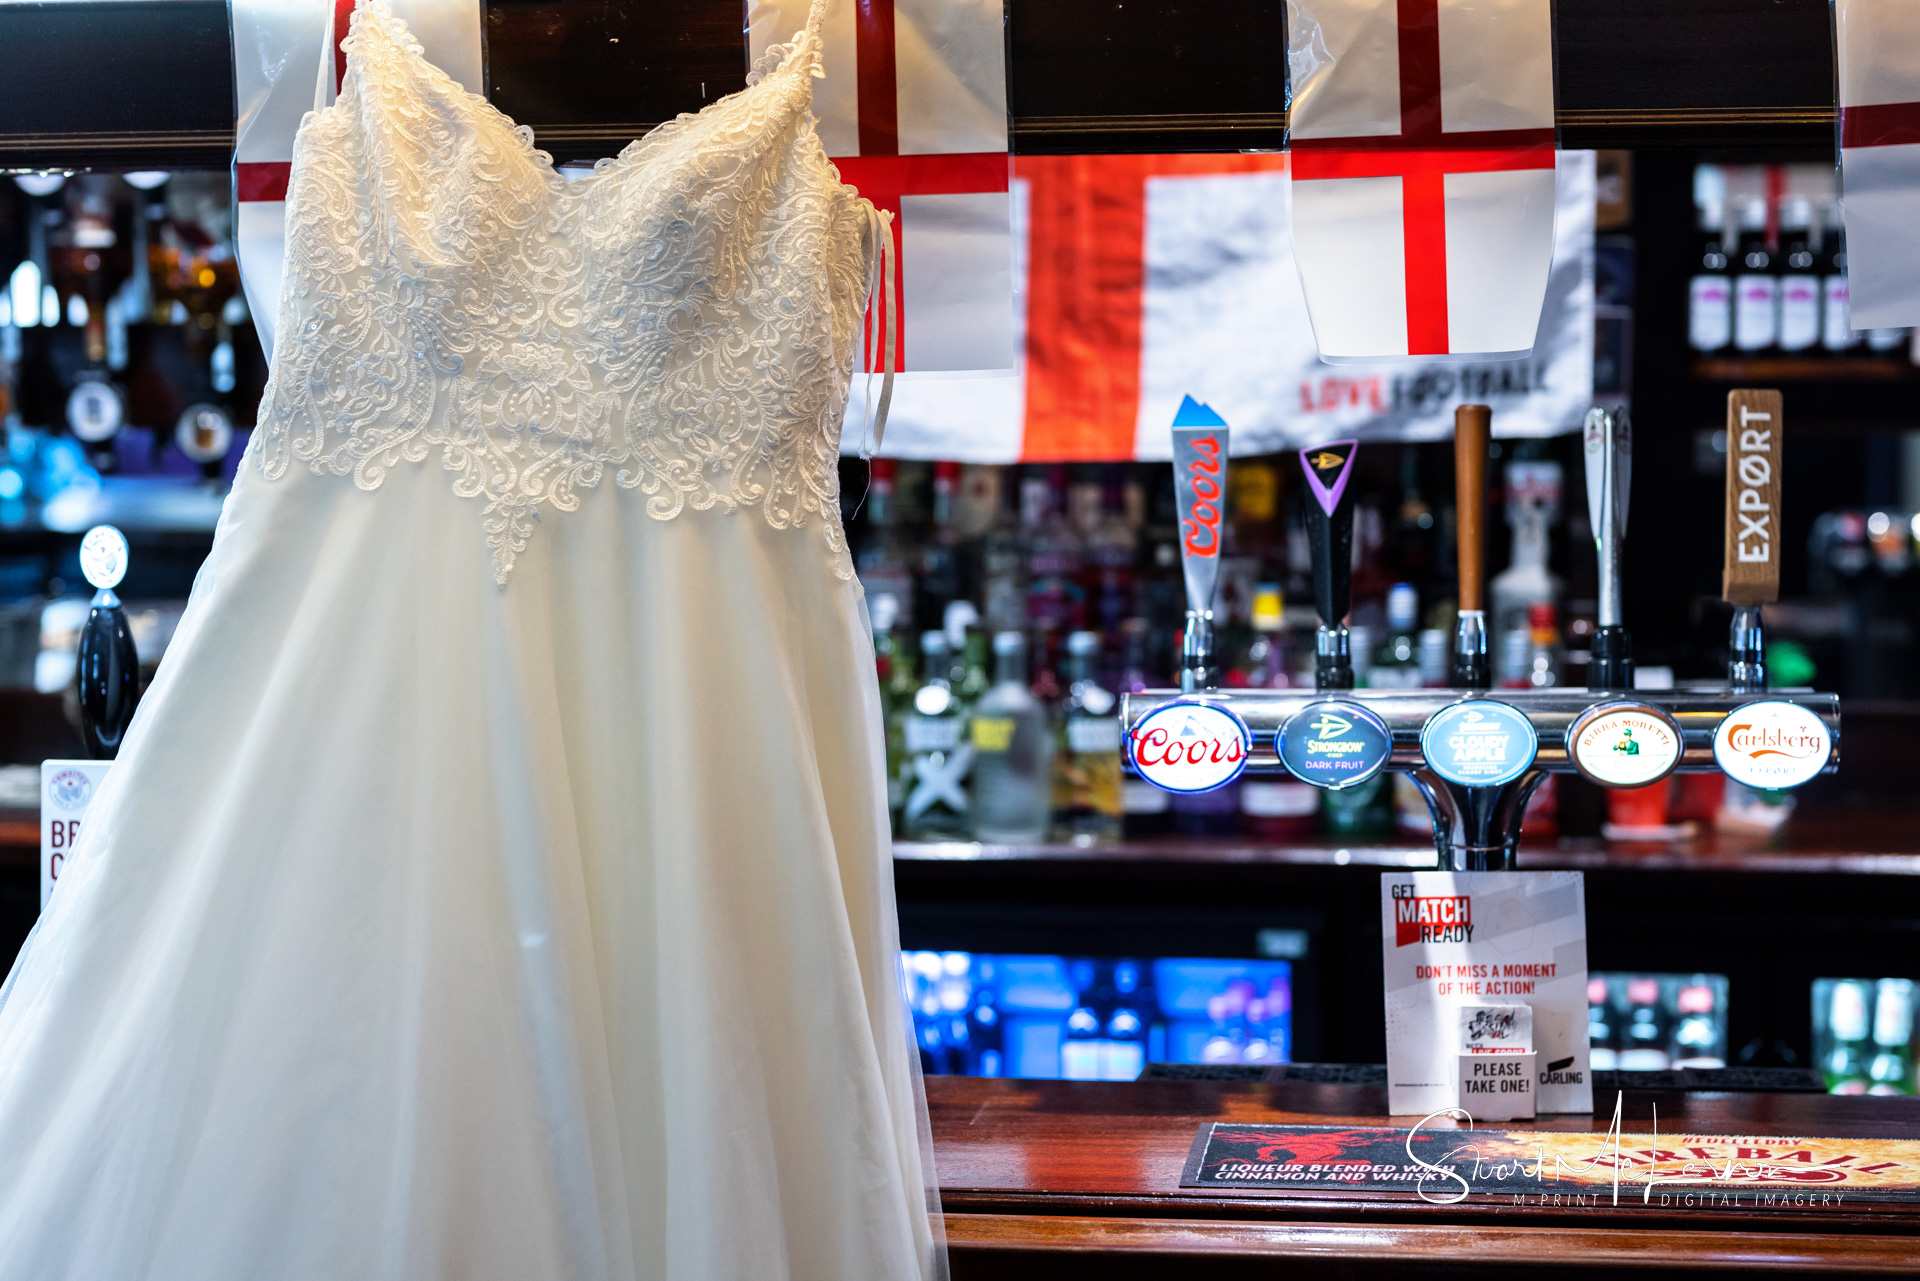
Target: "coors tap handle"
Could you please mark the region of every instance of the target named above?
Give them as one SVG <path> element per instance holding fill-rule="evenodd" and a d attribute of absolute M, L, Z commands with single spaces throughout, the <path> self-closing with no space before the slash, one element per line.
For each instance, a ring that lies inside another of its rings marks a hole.
<path fill-rule="evenodd" d="M 1306 510 L 1316 607 L 1320 621 L 1316 646 L 1316 688 L 1320 690 L 1351 690 L 1354 686 L 1350 639 L 1345 620 L 1351 608 L 1352 508 L 1346 493 L 1358 448 L 1356 440 L 1346 440 L 1300 451 L 1301 462 L 1313 501 Z"/>
<path fill-rule="evenodd" d="M 1735 693 L 1764 691 L 1767 686 L 1761 605 L 1778 599 L 1783 399 L 1778 390 L 1734 390 L 1728 395 L 1726 499 L 1726 537 L 1722 597 L 1735 607 L 1730 636 L 1729 685 Z"/>
<path fill-rule="evenodd" d="M 1469 404 L 1456 408 L 1456 506 L 1458 537 L 1459 609 L 1454 641 L 1451 683 L 1456 688 L 1483 690 L 1491 687 L 1491 672 L 1488 658 L 1485 607 L 1484 540 L 1487 495 L 1487 466 L 1491 435 L 1491 407 Z"/>
<path fill-rule="evenodd" d="M 1180 680 L 1183 693 L 1215 688 L 1218 674 L 1213 651 L 1213 604 L 1218 576 L 1224 522 L 1225 486 L 1229 432 L 1226 424 L 1213 410 L 1187 396 L 1177 412 L 1172 429 L 1172 457 L 1180 522 L 1180 541 L 1188 609 L 1182 649 Z"/>
<path fill-rule="evenodd" d="M 1623 624 L 1621 597 L 1621 556 L 1627 521 L 1631 455 L 1631 428 L 1625 408 L 1612 411 L 1597 407 L 1590 410 L 1583 426 L 1588 507 L 1599 559 L 1598 627 L 1592 641 L 1587 688 L 1612 691 L 1633 689 L 1633 662 L 1630 636 Z"/>

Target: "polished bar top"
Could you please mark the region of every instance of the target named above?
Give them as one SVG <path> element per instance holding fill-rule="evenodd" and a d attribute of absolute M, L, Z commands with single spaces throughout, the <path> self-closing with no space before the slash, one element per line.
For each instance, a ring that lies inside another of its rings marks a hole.
<path fill-rule="evenodd" d="M 1182 1166 L 1198 1127 L 1208 1121 L 1328 1125 L 1411 1125 L 1417 1118 L 1388 1118 L 1385 1087 L 1302 1083 L 1010 1081 L 935 1076 L 927 1080 L 937 1166 L 957 1278 L 1136 1275 L 1090 1264 L 1091 1260 L 1193 1257 L 1333 1266 L 1344 1275 L 1368 1275 L 1371 1264 L 1405 1276 L 1422 1265 L 1467 1262 L 1492 1270 L 1538 1267 L 1599 1271 L 1650 1266 L 1735 1271 L 1920 1273 L 1920 1204 L 1852 1202 L 1845 1208 L 1734 1209 L 1641 1202 L 1642 1189 L 1623 1190 L 1619 1206 L 1520 1205 L 1512 1195 L 1476 1194 L 1455 1205 L 1428 1204 L 1409 1192 L 1180 1188 Z M 1624 1097 L 1623 1129 L 1666 1133 L 1768 1134 L 1920 1140 L 1920 1099 L 1631 1091 Z M 1503 1128 L 1606 1132 L 1615 1102 L 1609 1097 L 1594 1116 L 1547 1116 Z"/>
<path fill-rule="evenodd" d="M 1517 863 L 1523 869 L 1755 872 L 1777 874 L 1920 876 L 1920 813 L 1857 809 L 1792 817 L 1782 831 L 1770 835 L 1723 832 L 1698 823 L 1690 835 L 1670 841 L 1618 841 L 1595 838 L 1565 838 L 1555 841 L 1522 840 Z M 1101 844 L 1006 845 L 968 842 L 894 842 L 895 858 L 921 863 L 1040 861 L 1085 862 L 1160 862 L 1180 864 L 1269 864 L 1279 866 L 1433 867 L 1436 855 L 1431 840 L 1408 832 L 1393 837 L 1343 843 L 1323 838 L 1267 844 L 1246 836 L 1211 838 L 1162 837 Z"/>

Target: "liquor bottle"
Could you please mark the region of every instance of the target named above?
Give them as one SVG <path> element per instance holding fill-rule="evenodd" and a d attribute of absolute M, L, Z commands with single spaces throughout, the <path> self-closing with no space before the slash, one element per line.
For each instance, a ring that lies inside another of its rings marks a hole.
<path fill-rule="evenodd" d="M 1338 840 L 1349 840 L 1388 835 L 1396 826 L 1395 795 L 1388 781 L 1391 775 L 1383 772 L 1364 783 L 1346 789 L 1321 791 L 1319 822 L 1320 829 L 1327 837 Z"/>
<path fill-rule="evenodd" d="M 1066 483 L 1064 511 L 1083 548 L 1100 523 L 1104 510 L 1104 488 L 1098 464 L 1083 464 L 1067 468 L 1068 478 Z"/>
<path fill-rule="evenodd" d="M 1781 254 L 1779 290 L 1779 324 L 1778 345 L 1784 353 L 1804 353 L 1814 349 L 1821 341 L 1823 303 L 1821 280 L 1813 250 L 1812 210 L 1810 201 L 1804 196 L 1785 196 L 1780 202 L 1779 229 Z"/>
<path fill-rule="evenodd" d="M 1557 513 L 1564 475 L 1558 462 L 1514 462 L 1506 468 L 1507 516 L 1513 532 L 1511 566 L 1494 577 L 1491 584 L 1493 637 L 1503 638 L 1514 632 L 1528 632 L 1530 608 L 1539 603 L 1557 603 L 1562 593 L 1562 581 L 1548 569 L 1549 530 Z"/>
<path fill-rule="evenodd" d="M 1436 575 L 1438 562 L 1439 523 L 1432 508 L 1423 495 L 1419 479 L 1420 446 L 1407 444 L 1400 446 L 1400 501 L 1388 535 L 1387 562 L 1394 573 L 1413 581 L 1427 581 Z"/>
<path fill-rule="evenodd" d="M 1393 581 L 1385 563 L 1387 522 L 1380 506 L 1371 500 L 1361 499 L 1355 506 L 1350 588 L 1353 600 L 1353 618 L 1374 629 L 1375 638 L 1379 635 L 1378 626 L 1383 616 L 1385 595 Z M 1362 662 L 1362 649 L 1356 645 L 1354 652 L 1356 665 Z M 1366 661 L 1370 663 L 1371 649 L 1366 648 Z"/>
<path fill-rule="evenodd" d="M 855 558 L 856 573 L 870 603 L 883 595 L 892 595 L 897 604 L 899 618 L 914 618 L 914 577 L 902 536 L 895 523 L 895 496 L 896 464 L 892 459 L 876 458 L 870 461 L 871 476 L 866 505 L 866 531 L 860 542 Z"/>
<path fill-rule="evenodd" d="M 1030 475 L 1023 481 L 1021 527 L 1026 540 L 1027 578 L 1027 619 L 1034 628 L 1063 632 L 1080 626 L 1084 620 L 1084 600 L 1081 579 L 1082 549 L 1080 539 L 1065 511 L 1067 467 L 1055 464 L 1042 475 Z"/>
<path fill-rule="evenodd" d="M 919 549 L 918 568 L 920 614 L 917 621 L 922 628 L 940 625 L 947 605 L 964 596 L 962 542 L 956 519 L 956 500 L 960 471 L 959 463 L 943 461 L 933 464 L 931 519 L 926 538 Z"/>
<path fill-rule="evenodd" d="M 1289 655 L 1284 626 L 1284 596 L 1278 583 L 1262 583 L 1255 586 L 1250 621 L 1252 637 L 1228 683 L 1251 688 L 1286 688 L 1292 683 L 1288 666 Z"/>
<path fill-rule="evenodd" d="M 1392 780 L 1395 827 L 1399 832 L 1429 835 L 1434 831 L 1432 813 L 1418 784 L 1409 773 L 1393 772 L 1388 775 Z"/>
<path fill-rule="evenodd" d="M 1540 601 L 1530 607 L 1528 617 L 1530 646 L 1526 674 L 1526 685 L 1532 688 L 1549 688 L 1560 684 L 1561 658 L 1560 643 L 1555 606 L 1550 602 Z"/>
<path fill-rule="evenodd" d="M 1240 1061 L 1240 1047 L 1235 1041 L 1230 1024 L 1231 1006 L 1229 998 L 1222 993 L 1207 998 L 1206 1006 L 1209 1028 L 1200 1053 L 1200 1061 L 1204 1064 L 1232 1064 Z"/>
<path fill-rule="evenodd" d="M 1422 685 L 1418 635 L 1418 591 L 1411 583 L 1395 583 L 1387 593 L 1387 637 L 1375 651 L 1369 674 L 1369 688 L 1417 689 Z"/>
<path fill-rule="evenodd" d="M 1141 840 L 1163 835 L 1172 829 L 1171 794 L 1140 779 L 1125 776 L 1122 781 L 1123 833 L 1127 840 Z"/>
<path fill-rule="evenodd" d="M 1019 629 L 1027 626 L 1025 532 L 1018 501 L 1024 496 L 1024 482 L 1018 482 L 1019 468 L 1009 468 L 1000 474 L 1000 505 L 996 516 L 984 535 L 981 562 L 983 607 L 986 627 L 993 631 Z"/>
<path fill-rule="evenodd" d="M 1240 825 L 1243 830 L 1265 842 L 1280 843 L 1307 840 L 1314 836 L 1322 791 L 1310 784 L 1282 776 L 1274 777 L 1243 778 L 1239 784 Z"/>
<path fill-rule="evenodd" d="M 1285 534 L 1280 521 L 1282 485 L 1280 468 L 1266 458 L 1234 459 L 1228 468 L 1229 554 L 1259 561 L 1264 576 L 1276 569 L 1284 555 Z"/>
<path fill-rule="evenodd" d="M 1823 293 L 1822 346 L 1830 353 L 1846 351 L 1857 347 L 1862 339 L 1851 327 L 1844 223 L 1837 202 L 1828 204 L 1825 211 L 1820 260 Z"/>
<path fill-rule="evenodd" d="M 1831 994 L 1828 1021 L 1832 1047 L 1822 1065 L 1829 1092 L 1837 1094 L 1862 1094 L 1868 1091 L 1869 1017 L 1870 984 L 1860 981 L 1844 980 L 1834 984 Z"/>
<path fill-rule="evenodd" d="M 1618 1063 L 1618 1032 L 1606 979 L 1598 976 L 1591 976 L 1588 985 L 1589 1016 L 1588 1025 L 1590 1069 L 1596 1072 L 1616 1070 Z"/>
<path fill-rule="evenodd" d="M 1121 960 L 1114 965 L 1114 1006 L 1106 1021 L 1106 1043 L 1101 1065 L 1101 1079 L 1123 1081 L 1137 1080 L 1148 1060 L 1148 1028 L 1138 987 L 1138 968 L 1133 961 Z"/>
<path fill-rule="evenodd" d="M 1626 987 L 1628 1007 L 1626 1023 L 1622 1033 L 1618 1065 L 1622 1071 L 1655 1071 L 1669 1069 L 1671 1062 L 1668 1047 L 1670 1041 L 1668 1020 L 1661 1005 L 1659 980 L 1649 977 L 1629 978 Z"/>
<path fill-rule="evenodd" d="M 1378 633 L 1375 627 L 1366 624 L 1356 623 L 1349 627 L 1351 661 L 1355 688 L 1370 688 L 1375 639 Z M 1381 610 L 1380 601 L 1366 602 L 1374 613 Z"/>
<path fill-rule="evenodd" d="M 944 1071 L 950 1074 L 968 1073 L 975 1057 L 969 1011 L 973 1003 L 972 954 L 964 952 L 948 952 L 941 955 L 942 971 L 936 985 L 938 1011 L 936 1015 L 944 1052 Z"/>
<path fill-rule="evenodd" d="M 1525 628 L 1509 630 L 1500 634 L 1495 669 L 1495 687 L 1503 689 L 1523 689 L 1529 686 L 1528 676 L 1532 649 L 1530 634 Z"/>
<path fill-rule="evenodd" d="M 1778 280 L 1767 241 L 1765 200 L 1752 197 L 1741 204 L 1739 216 L 1739 231 L 1734 264 L 1734 346 L 1744 356 L 1768 351 L 1776 347 L 1778 336 Z"/>
<path fill-rule="evenodd" d="M 1672 1054 L 1675 1066 L 1686 1068 L 1724 1068 L 1724 1028 L 1718 1013 L 1714 989 L 1704 976 L 1696 976 L 1680 987 L 1676 997 L 1676 1005 L 1679 1017 L 1674 1030 Z"/>
<path fill-rule="evenodd" d="M 947 636 L 936 630 L 922 636 L 923 679 L 900 718 L 905 765 L 901 831 L 910 840 L 962 840 L 970 834 L 971 820 L 966 782 L 975 751 L 966 736 L 967 716 L 951 685 Z"/>
<path fill-rule="evenodd" d="M 1419 646 L 1420 686 L 1426 688 L 1445 688 L 1450 678 L 1450 665 L 1452 661 L 1451 640 L 1447 632 L 1436 627 L 1421 630 L 1418 637 Z"/>
<path fill-rule="evenodd" d="M 988 1078 L 1005 1076 L 1004 1047 L 1004 1033 L 997 1002 L 997 988 L 992 985 L 994 977 L 992 958 L 982 957 L 978 961 L 980 972 L 976 985 L 973 1004 L 968 1013 L 968 1030 L 972 1059 L 968 1070 L 970 1075 Z"/>
<path fill-rule="evenodd" d="M 1054 839 L 1084 844 L 1121 838 L 1123 823 L 1121 737 L 1115 695 L 1098 684 L 1093 671 L 1100 649 L 1100 635 L 1089 631 L 1074 632 L 1067 641 L 1066 695 L 1055 712 L 1056 728 L 1052 818 Z"/>
<path fill-rule="evenodd" d="M 949 657 L 949 682 L 963 709 L 970 712 L 992 685 L 987 665 L 988 637 L 978 627 L 978 615 L 969 601 L 949 602 L 943 621 Z"/>
<path fill-rule="evenodd" d="M 1899 978 L 1884 978 L 1878 982 L 1873 1030 L 1874 1052 L 1868 1071 L 1872 1084 L 1867 1092 L 1878 1095 L 1910 1094 L 1915 1090 L 1912 1048 L 1914 1013 L 1914 982 Z"/>
<path fill-rule="evenodd" d="M 1291 1035 L 1291 985 L 1289 976 L 1276 975 L 1270 979 L 1265 998 L 1267 1019 L 1265 1033 L 1269 1046 L 1269 1062 L 1282 1063 L 1291 1062 L 1293 1045 Z"/>
<path fill-rule="evenodd" d="M 1068 1016 L 1064 1028 L 1065 1035 L 1061 1047 L 1061 1078 L 1068 1080 L 1098 1080 L 1102 1050 L 1100 1042 L 1101 1022 L 1096 1012 L 1088 1005 L 1077 1005 Z"/>
<path fill-rule="evenodd" d="M 1102 485 L 1100 514 L 1086 540 L 1086 590 L 1090 615 L 1102 632 L 1110 634 L 1119 629 L 1135 607 L 1135 567 L 1139 557 L 1139 523 L 1128 515 L 1125 473 L 1119 466 L 1110 464 Z"/>
<path fill-rule="evenodd" d="M 1237 780 L 1222 787 L 1199 793 L 1161 793 L 1169 798 L 1170 827 L 1174 833 L 1185 836 L 1206 837 L 1228 836 L 1237 833 L 1241 827 L 1240 792 L 1247 780 Z"/>
<path fill-rule="evenodd" d="M 1122 776 L 1123 835 L 1128 839 L 1143 839 L 1166 834 L 1171 824 L 1171 794 L 1138 778 Z M 1156 664 L 1151 657 L 1153 634 L 1145 618 L 1133 617 L 1124 621 L 1120 629 L 1121 657 L 1120 690 L 1126 693 L 1136 693 L 1166 685 L 1166 663 Z"/>
<path fill-rule="evenodd" d="M 976 839 L 1006 844 L 1042 842 L 1046 837 L 1051 807 L 1053 742 L 1045 709 L 1028 689 L 1027 644 L 1023 633 L 1008 630 L 994 636 L 995 682 L 973 709 L 969 738 L 974 753 L 971 809 Z"/>
<path fill-rule="evenodd" d="M 954 518 L 956 527 L 963 541 L 982 540 L 1006 509 L 1005 487 L 1011 476 L 1011 469 L 996 464 L 961 464 L 954 500 Z"/>
<path fill-rule="evenodd" d="M 1716 201 L 1699 206 L 1694 258 L 1694 270 L 1689 289 L 1689 344 L 1695 351 L 1708 353 L 1726 350 L 1732 340 L 1732 286 L 1725 243 L 1725 218 L 1723 205 Z"/>
<path fill-rule="evenodd" d="M 901 718 L 912 697 L 913 689 L 911 666 L 894 631 L 898 611 L 897 602 L 891 595 L 883 595 L 874 601 L 870 611 L 884 724 L 889 812 L 895 833 L 901 831 L 901 812 L 905 797 L 906 755 Z"/>

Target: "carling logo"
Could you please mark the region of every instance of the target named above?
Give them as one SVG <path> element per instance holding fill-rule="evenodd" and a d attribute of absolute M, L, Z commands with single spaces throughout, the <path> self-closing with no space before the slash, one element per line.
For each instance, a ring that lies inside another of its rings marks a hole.
<path fill-rule="evenodd" d="M 1396 946 L 1401 947 L 1416 943 L 1437 943 L 1470 942 L 1472 931 L 1470 896 L 1416 896 L 1395 899 Z"/>

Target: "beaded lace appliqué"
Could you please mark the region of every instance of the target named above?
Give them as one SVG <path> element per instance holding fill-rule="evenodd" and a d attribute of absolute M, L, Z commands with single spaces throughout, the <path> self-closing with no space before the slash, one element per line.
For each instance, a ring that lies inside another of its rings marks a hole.
<path fill-rule="evenodd" d="M 268 479 L 299 463 L 374 490 L 393 466 L 438 456 L 459 496 L 480 499 L 495 580 L 504 584 L 543 507 L 569 512 L 606 475 L 644 495 L 650 516 L 757 507 L 776 529 L 821 525 L 840 575 L 851 576 L 838 509 L 838 429 L 883 221 L 836 176 L 813 132 L 811 87 L 820 39 L 812 26 L 758 62 L 746 90 L 663 126 L 571 184 L 512 122 L 427 63 L 405 26 L 380 4 L 363 3 L 353 19 L 348 72 L 338 103 L 307 118 L 297 141 L 289 195 L 286 277 L 273 367 L 252 452 Z"/>

